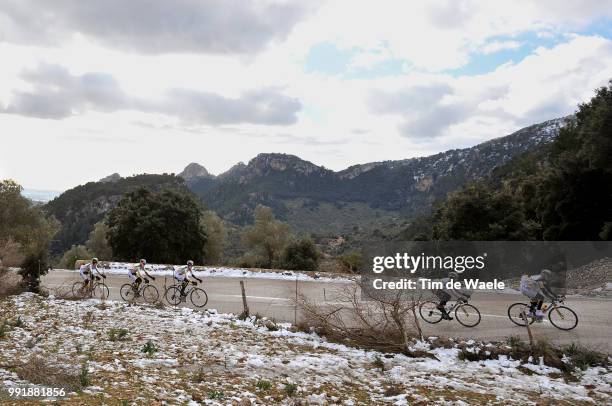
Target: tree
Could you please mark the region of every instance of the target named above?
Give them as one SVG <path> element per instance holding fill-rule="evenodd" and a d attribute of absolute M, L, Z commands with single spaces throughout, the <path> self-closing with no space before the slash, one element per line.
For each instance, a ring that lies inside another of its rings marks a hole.
<path fill-rule="evenodd" d="M 201 223 L 208 236 L 208 240 L 204 250 L 204 263 L 209 264 L 219 264 L 222 259 L 225 246 L 226 246 L 228 234 L 223 220 L 213 211 L 205 211 L 201 218 Z"/>
<path fill-rule="evenodd" d="M 146 258 L 149 262 L 166 263 L 183 263 L 189 259 L 201 262 L 207 240 L 207 236 L 200 221 L 202 214 L 202 210 L 199 203 L 190 195 L 168 190 L 161 192 L 153 192 L 147 189 L 142 188 L 136 191 L 127 193 L 117 205 L 108 213 L 108 239 L 113 252 L 113 256 L 119 260 L 133 260 L 139 258 Z"/>
<path fill-rule="evenodd" d="M 22 187 L 12 180 L 5 180 L 0 183 L 0 245 L 6 246 L 9 242 L 18 244 L 20 253 L 23 257 L 20 273 L 27 285 L 29 290 L 35 292 L 39 291 L 40 276 L 48 270 L 49 248 L 52 240 L 59 228 L 58 222 L 51 218 L 46 218 L 40 210 L 27 199 L 21 195 Z"/>
<path fill-rule="evenodd" d="M 85 244 L 88 250 L 95 256 L 102 260 L 112 260 L 112 249 L 108 241 L 108 236 L 109 228 L 107 224 L 103 221 L 102 221 L 95 224 L 94 228 L 90 234 L 89 233 L 89 238 Z"/>
<path fill-rule="evenodd" d="M 356 251 L 352 251 L 341 255 L 340 260 L 345 270 L 349 272 L 357 272 L 363 264 L 364 262 L 363 256 L 360 252 Z"/>
<path fill-rule="evenodd" d="M 81 245 L 73 245 L 69 250 L 64 253 L 59 263 L 58 262 L 58 267 L 65 269 L 74 269 L 77 260 L 90 259 L 94 256 L 85 246 Z"/>
<path fill-rule="evenodd" d="M 612 237 L 608 225 L 612 220 L 612 153 L 612 80 L 608 87 L 603 87 L 597 90 L 595 96 L 587 103 L 579 105 L 575 120 L 570 121 L 566 127 L 561 130 L 558 138 L 553 144 L 550 160 L 551 167 L 547 172 L 538 191 L 538 212 L 541 218 L 544 238 L 550 240 L 587 240 L 608 239 Z"/>
<path fill-rule="evenodd" d="M 280 221 L 275 219 L 271 208 L 259 204 L 254 211 L 254 224 L 245 228 L 242 235 L 242 240 L 245 246 L 254 251 L 256 255 L 262 259 L 263 266 L 271 269 L 290 237 L 290 229 L 288 225 Z"/>
<path fill-rule="evenodd" d="M 511 191 L 503 187 L 499 190 L 493 190 L 483 182 L 475 182 L 458 191 L 451 193 L 434 214 L 433 239 L 455 240 L 493 241 L 498 240 L 527 240 L 534 239 L 538 228 L 536 224 L 526 219 L 521 202 Z"/>
<path fill-rule="evenodd" d="M 284 249 L 281 258 L 281 266 L 286 269 L 294 270 L 313 271 L 317 271 L 319 264 L 319 253 L 313 241 L 308 238 L 296 240 L 289 243 Z"/>

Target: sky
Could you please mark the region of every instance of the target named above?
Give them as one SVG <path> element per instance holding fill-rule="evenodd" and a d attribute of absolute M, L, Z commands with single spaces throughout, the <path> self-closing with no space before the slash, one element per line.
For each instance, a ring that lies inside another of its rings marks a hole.
<path fill-rule="evenodd" d="M 140 173 L 179 173 L 189 162 L 198 162 L 216 175 L 263 152 L 285 152 L 337 171 L 354 164 L 429 155 L 450 149 L 468 147 L 534 123 L 571 114 L 580 102 L 588 101 L 594 90 L 612 80 L 612 0 L 522 0 L 495 2 L 482 0 L 368 1 L 118 0 L 0 0 L 0 179 L 12 178 L 28 189 L 63 190 L 118 172 L 124 177 Z"/>

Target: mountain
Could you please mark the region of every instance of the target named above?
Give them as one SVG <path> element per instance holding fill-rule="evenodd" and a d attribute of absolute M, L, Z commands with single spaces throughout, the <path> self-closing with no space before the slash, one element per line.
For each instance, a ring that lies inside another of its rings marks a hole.
<path fill-rule="evenodd" d="M 84 185 L 78 186 L 63 193 L 43 206 L 43 210 L 48 214 L 53 216 L 61 222 L 61 229 L 55 237 L 51 248 L 54 253 L 60 253 L 68 249 L 74 244 L 84 244 L 95 224 L 101 220 L 107 212 L 117 204 L 125 193 L 141 187 L 145 187 L 153 190 L 172 189 L 179 190 L 189 193 L 182 178 L 170 174 L 154 175 L 143 174 L 130 177 L 115 179 L 109 182 L 106 178 L 98 182 L 90 182 Z"/>
<path fill-rule="evenodd" d="M 199 164 L 195 163 L 190 163 L 182 172 L 177 175 L 185 180 L 187 184 L 191 183 L 191 182 L 203 179 L 214 179 L 214 175 L 211 175 L 206 169 L 206 168 Z"/>
<path fill-rule="evenodd" d="M 272 207 L 278 217 L 290 223 L 296 230 L 317 233 L 339 233 L 351 231 L 356 227 L 379 227 L 396 222 L 401 218 L 408 219 L 429 212 L 434 202 L 466 183 L 486 176 L 494 169 L 506 163 L 514 157 L 543 145 L 555 138 L 565 119 L 561 118 L 526 127 L 510 135 L 491 140 L 469 148 L 451 150 L 430 156 L 393 161 L 375 162 L 352 166 L 338 173 L 291 155 L 272 153 L 258 155 L 246 164 L 240 163 L 227 172 L 216 177 L 191 178 L 189 186 L 209 207 L 231 222 L 243 225 L 251 220 L 252 211 L 258 203 Z"/>
<path fill-rule="evenodd" d="M 124 178 L 114 174 L 97 182 L 91 182 L 67 191 L 45 205 L 44 209 L 63 223 L 52 247 L 55 253 L 63 252 L 73 244 L 83 244 L 96 223 L 120 200 L 124 193 L 143 186 L 154 189 L 173 188 L 196 194 L 208 208 L 214 210 L 227 221 L 239 225 L 251 223 L 254 208 L 259 204 L 271 207 L 279 218 L 289 223 L 296 231 L 322 235 L 349 234 L 372 231 L 376 235 L 405 226 L 408 221 L 431 211 L 436 201 L 468 182 L 487 176 L 521 154 L 538 150 L 556 137 L 565 119 L 556 119 L 524 128 L 512 134 L 485 142 L 470 148 L 451 150 L 430 156 L 393 161 L 375 162 L 352 166 L 344 170 L 336 172 L 291 155 L 275 153 L 261 153 L 245 164 L 240 162 L 224 173 L 214 176 L 198 163 L 191 163 L 178 175 L 140 175 Z"/>
<path fill-rule="evenodd" d="M 101 179 L 100 180 L 99 182 L 107 183 L 108 182 L 116 182 L 122 179 L 122 178 L 118 173 L 114 173 Z"/>

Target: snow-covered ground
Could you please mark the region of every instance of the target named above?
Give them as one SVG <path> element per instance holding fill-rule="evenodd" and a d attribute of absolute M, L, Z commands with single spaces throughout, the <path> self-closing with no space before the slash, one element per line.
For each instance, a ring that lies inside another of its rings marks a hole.
<path fill-rule="evenodd" d="M 250 320 L 241 321 L 228 314 L 218 314 L 213 310 L 199 312 L 186 308 L 158 308 L 115 302 L 68 301 L 25 294 L 0 302 L 0 317 L 13 321 L 20 315 L 23 326 L 10 328 L 0 340 L 0 381 L 5 385 L 26 384 L 11 369 L 29 366 L 35 357 L 41 357 L 50 367 L 79 373 L 85 363 L 90 381 L 82 392 L 73 394 L 63 404 L 140 404 L 147 405 L 176 404 L 245 405 L 258 404 L 281 405 L 308 404 L 318 405 L 337 404 L 351 405 L 466 404 L 611 404 L 612 371 L 601 367 L 589 369 L 566 381 L 558 369 L 543 366 L 537 360 L 527 364 L 507 358 L 477 362 L 459 361 L 457 348 L 431 348 L 430 343 L 418 342 L 414 346 L 437 358 L 412 358 L 402 355 L 376 353 L 328 342 L 317 335 L 299 332 L 287 325 L 279 325 L 277 330 L 268 322 Z M 143 348 L 149 340 L 156 349 L 148 354 L 143 353 Z M 119 329 L 126 329 L 125 337 L 119 338 Z"/>
<path fill-rule="evenodd" d="M 308 273 L 296 271 L 286 270 L 272 271 L 274 270 L 256 270 L 241 268 L 204 266 L 194 266 L 195 274 L 199 277 L 247 278 L 257 278 L 268 279 L 310 281 L 329 282 L 331 281 L 340 283 L 352 281 L 348 275 L 332 275 L 323 273 L 313 272 Z M 103 269 L 104 273 L 125 275 L 137 264 L 118 262 L 109 262 Z M 182 266 L 155 264 L 147 264 L 147 270 L 151 275 L 172 276 L 174 271 Z M 71 271 L 78 272 L 78 270 L 68 270 Z"/>

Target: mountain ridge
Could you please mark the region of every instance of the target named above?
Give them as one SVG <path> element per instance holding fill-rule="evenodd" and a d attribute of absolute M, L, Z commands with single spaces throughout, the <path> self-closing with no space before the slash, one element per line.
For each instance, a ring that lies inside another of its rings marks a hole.
<path fill-rule="evenodd" d="M 483 178 L 518 155 L 537 149 L 553 140 L 563 125 L 565 118 L 560 118 L 525 127 L 509 135 L 492 139 L 472 147 L 450 150 L 429 156 L 376 162 L 354 165 L 337 172 L 290 154 L 274 153 L 260 153 L 246 163 L 240 162 L 217 176 L 211 174 L 201 164 L 191 163 L 178 175 L 146 175 L 117 179 L 113 182 L 94 182 L 69 190 L 45 205 L 45 209 L 63 223 L 63 230 L 59 235 L 60 241 L 54 244 L 55 253 L 85 241 L 94 224 L 104 217 L 125 192 L 138 187 L 147 187 L 155 189 L 180 188 L 196 195 L 208 209 L 214 210 L 225 220 L 238 225 L 250 224 L 254 208 L 260 204 L 271 207 L 278 218 L 289 223 L 297 232 L 330 235 L 349 234 L 357 229 L 387 229 L 430 212 L 436 202 L 444 198 L 447 194 L 472 181 Z M 86 204 L 78 200 L 87 194 Z"/>

